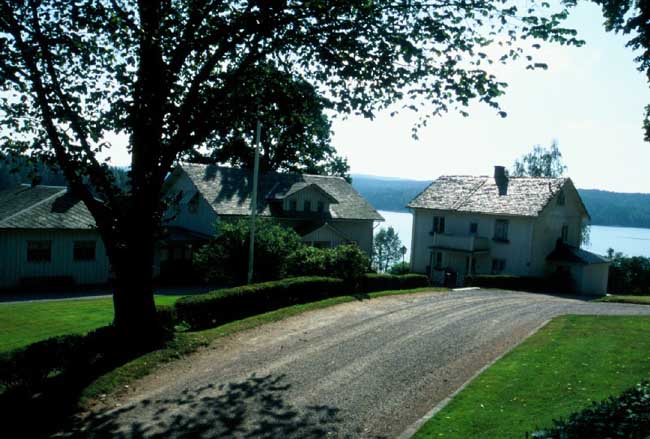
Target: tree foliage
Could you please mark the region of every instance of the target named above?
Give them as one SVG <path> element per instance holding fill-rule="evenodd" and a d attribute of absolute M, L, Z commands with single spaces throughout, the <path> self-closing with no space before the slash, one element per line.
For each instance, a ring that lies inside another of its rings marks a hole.
<path fill-rule="evenodd" d="M 634 58 L 638 65 L 638 70 L 645 73 L 650 83 L 650 25 L 648 24 L 650 19 L 650 3 L 643 0 L 639 1 L 633 0 L 591 0 L 601 7 L 605 20 L 605 30 L 632 36 L 626 45 L 639 54 Z M 643 127 L 645 134 L 645 141 L 650 142 L 650 105 L 645 106 L 645 117 L 643 123 Z M 575 3 L 577 0 L 569 0 L 567 4 Z"/>
<path fill-rule="evenodd" d="M 474 99 L 498 109 L 498 100 L 507 86 L 488 71 L 488 64 L 524 58 L 530 68 L 545 67 L 529 55 L 541 40 L 580 45 L 574 31 L 561 27 L 568 10 L 550 11 L 548 3 L 532 1 L 522 10 L 507 0 L 405 0 L 354 2 L 343 0 L 231 1 L 195 0 L 0 0 L 0 144 L 3 150 L 34 156 L 61 169 L 72 191 L 90 209 L 104 241 L 114 275 L 115 324 L 127 333 L 145 336 L 147 326 L 155 321 L 152 284 L 154 249 L 166 204 L 161 198 L 163 183 L 174 162 L 197 151 L 218 149 L 237 138 L 218 126 L 229 119 L 224 103 L 235 102 L 230 94 L 268 66 L 292 79 L 290 92 L 308 83 L 339 114 L 360 114 L 371 119 L 377 112 L 398 102 L 408 109 L 426 109 L 423 118 L 456 108 L 462 111 Z M 111 133 L 127 134 L 131 159 L 128 189 L 118 187 L 109 166 L 110 143 L 106 140 Z M 238 162 L 245 154 L 226 148 L 221 158 Z M 265 87 L 254 87 L 248 105 L 261 101 Z M 494 60 L 487 53 L 490 47 L 503 48 Z M 526 47 L 520 39 L 532 39 Z M 296 158 L 288 155 L 287 166 Z"/>
<path fill-rule="evenodd" d="M 374 268 L 381 272 L 385 272 L 396 262 L 402 259 L 402 255 L 401 250 L 402 242 L 392 226 L 391 226 L 386 229 L 382 228 L 374 235 L 372 262 Z"/>
<path fill-rule="evenodd" d="M 218 224 L 216 236 L 194 254 L 194 264 L 207 281 L 236 285 L 241 285 L 246 283 L 248 271 L 248 260 L 250 240 L 250 221 L 242 219 L 230 222 L 225 220 Z M 267 219 L 257 218 L 254 249 L 255 259 L 254 282 L 282 279 L 285 275 L 287 256 L 303 246 L 299 235 L 292 229 L 283 226 Z"/>
<path fill-rule="evenodd" d="M 368 256 L 355 244 L 348 244 L 330 248 L 319 248 L 307 246 L 301 248 L 290 255 L 287 259 L 287 274 L 291 276 L 326 276 L 339 278 L 349 282 L 355 282 L 368 271 L 370 264 Z"/>
<path fill-rule="evenodd" d="M 561 177 L 566 170 L 566 166 L 562 163 L 562 156 L 557 141 L 553 141 L 549 148 L 544 148 L 540 145 L 535 145 L 531 153 L 526 154 L 519 159 L 515 161 L 511 175 L 516 176 L 543 177 Z"/>

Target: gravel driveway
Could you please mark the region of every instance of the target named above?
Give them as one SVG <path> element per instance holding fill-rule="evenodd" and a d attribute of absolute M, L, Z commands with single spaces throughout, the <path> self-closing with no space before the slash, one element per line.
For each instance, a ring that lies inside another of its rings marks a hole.
<path fill-rule="evenodd" d="M 135 384 L 117 408 L 90 417 L 85 426 L 91 437 L 112 438 L 182 438 L 243 437 L 247 438 L 396 437 L 488 363 L 520 342 L 544 321 L 561 314 L 650 314 L 650 306 L 597 303 L 545 295 L 483 290 L 396 296 L 351 303 L 311 312 L 221 339 L 211 348 L 178 362 Z"/>

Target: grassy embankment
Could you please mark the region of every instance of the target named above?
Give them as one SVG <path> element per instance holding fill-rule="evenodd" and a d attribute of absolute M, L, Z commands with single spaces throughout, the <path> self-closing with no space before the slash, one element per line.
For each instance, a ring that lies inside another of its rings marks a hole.
<path fill-rule="evenodd" d="M 566 416 L 608 396 L 617 394 L 650 376 L 650 316 L 564 316 L 555 319 L 489 368 L 472 382 L 418 431 L 415 438 L 524 438 L 526 433 L 551 425 L 552 420 Z"/>

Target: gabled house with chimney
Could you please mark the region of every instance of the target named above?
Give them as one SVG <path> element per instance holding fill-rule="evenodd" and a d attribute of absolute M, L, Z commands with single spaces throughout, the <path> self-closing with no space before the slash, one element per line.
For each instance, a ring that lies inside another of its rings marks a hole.
<path fill-rule="evenodd" d="M 408 204 L 413 216 L 413 226 L 411 252 L 411 271 L 429 275 L 435 283 L 446 281 L 462 286 L 465 277 L 473 275 L 500 274 L 541 277 L 562 273 L 571 275 L 573 292 L 585 294 L 605 294 L 607 289 L 609 262 L 602 257 L 580 249 L 583 228 L 591 218 L 570 178 L 508 177 L 503 166 L 495 166 L 494 176 L 442 176 L 434 181 Z"/>

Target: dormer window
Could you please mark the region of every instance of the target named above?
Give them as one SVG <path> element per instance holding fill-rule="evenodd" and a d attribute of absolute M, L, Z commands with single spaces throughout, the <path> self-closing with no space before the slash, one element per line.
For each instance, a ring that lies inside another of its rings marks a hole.
<path fill-rule="evenodd" d="M 297 201 L 295 200 L 290 200 L 289 203 L 289 210 L 295 212 L 297 209 Z"/>
<path fill-rule="evenodd" d="M 310 212 L 311 210 L 311 201 L 309 200 L 305 200 L 304 202 L 304 206 L 303 210 L 306 212 Z"/>
<path fill-rule="evenodd" d="M 317 210 L 319 213 L 323 213 L 324 211 L 324 202 L 322 201 L 318 201 L 317 206 Z"/>
<path fill-rule="evenodd" d="M 557 201 L 557 205 L 560 206 L 564 206 L 565 204 L 565 194 L 563 190 L 559 190 L 561 191 L 558 194 Z"/>

